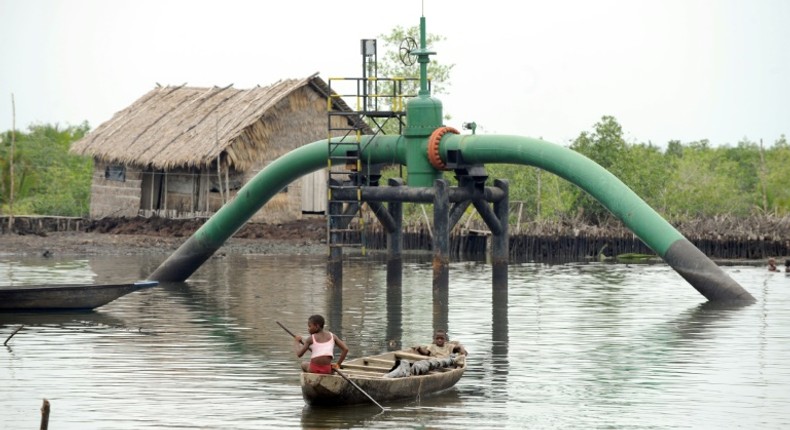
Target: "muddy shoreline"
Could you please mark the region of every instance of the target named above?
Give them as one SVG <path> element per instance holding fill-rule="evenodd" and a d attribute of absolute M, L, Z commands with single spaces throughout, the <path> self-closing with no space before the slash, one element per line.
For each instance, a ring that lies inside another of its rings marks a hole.
<path fill-rule="evenodd" d="M 176 220 L 135 218 L 131 219 L 107 219 L 87 222 L 80 231 L 49 231 L 33 229 L 19 229 L 15 232 L 0 234 L 0 255 L 37 256 L 123 255 L 158 254 L 169 255 L 188 239 L 203 223 L 199 220 Z M 325 236 L 325 221 L 320 217 L 280 224 L 247 224 L 222 246 L 220 252 L 251 254 L 315 254 L 326 253 Z"/>
<path fill-rule="evenodd" d="M 97 220 L 71 219 L 52 217 L 22 217 L 15 221 L 13 232 L 5 226 L 0 235 L 0 255 L 50 256 L 171 254 L 206 222 L 199 219 L 177 220 L 162 218 L 108 218 Z M 511 231 L 511 259 L 522 261 L 577 261 L 590 258 L 611 257 L 628 253 L 653 253 L 635 235 L 620 224 L 592 226 L 569 222 L 530 223 L 521 231 Z M 725 217 L 677 226 L 678 230 L 705 254 L 716 260 L 762 260 L 772 257 L 785 259 L 790 253 L 790 218 L 757 218 L 747 221 Z M 324 216 L 313 216 L 279 224 L 247 223 L 219 249 L 219 253 L 296 255 L 301 254 L 326 254 L 326 222 Z M 486 254 L 486 236 L 475 229 L 451 236 L 451 254 L 456 258 Z M 431 251 L 431 232 L 422 225 L 404 227 L 404 251 L 414 250 Z M 367 233 L 368 249 L 386 250 L 386 235 L 380 229 Z"/>

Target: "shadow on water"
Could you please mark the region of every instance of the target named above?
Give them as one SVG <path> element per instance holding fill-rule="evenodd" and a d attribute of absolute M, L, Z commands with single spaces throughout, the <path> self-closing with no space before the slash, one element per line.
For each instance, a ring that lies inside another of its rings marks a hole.
<path fill-rule="evenodd" d="M 238 353 L 248 353 L 265 354 L 265 350 L 246 336 L 246 332 L 253 327 L 242 328 L 234 308 L 236 302 L 229 300 L 227 295 L 219 295 L 213 289 L 215 285 L 196 285 L 188 281 L 186 282 L 163 283 L 158 287 L 168 295 L 168 306 L 173 308 L 173 312 L 185 313 L 190 320 L 212 328 L 211 334 L 223 343 L 228 350 Z"/>
<path fill-rule="evenodd" d="M 12 346 L 23 337 L 33 336 L 38 338 L 43 331 L 60 333 L 65 332 L 94 333 L 108 331 L 116 331 L 120 329 L 127 329 L 124 320 L 103 312 L 91 311 L 67 312 L 18 312 L 0 313 L 0 336 L 9 352 L 13 352 Z"/>
<path fill-rule="evenodd" d="M 594 349 L 589 351 L 588 358 L 592 365 L 587 370 L 586 380 L 597 383 L 604 390 L 599 393 L 605 396 L 622 396 L 632 384 L 647 383 L 656 372 L 678 372 L 689 366 L 693 366 L 706 360 L 705 356 L 710 350 L 710 340 L 720 337 L 714 333 L 717 329 L 725 328 L 730 329 L 731 319 L 748 311 L 743 303 L 725 303 L 705 302 L 683 311 L 675 319 L 652 324 L 634 334 L 628 343 L 624 343 L 615 337 L 599 341 Z"/>
<path fill-rule="evenodd" d="M 719 326 L 727 322 L 728 319 L 746 311 L 754 303 L 732 302 L 704 302 L 686 311 L 675 320 L 669 324 L 670 330 L 675 333 L 678 339 L 685 340 L 697 340 L 705 338 L 712 327 Z"/>
<path fill-rule="evenodd" d="M 122 319 L 107 313 L 99 311 L 55 312 L 20 312 L 0 313 L 0 327 L 9 327 L 17 325 L 23 325 L 27 327 L 49 326 L 56 327 L 61 327 L 65 329 L 86 329 L 100 327 L 125 327 L 125 323 Z"/>
<path fill-rule="evenodd" d="M 329 408 L 324 408 L 314 407 L 307 405 L 303 407 L 301 415 L 301 424 L 303 428 L 333 428 L 372 427 L 374 422 L 388 412 L 383 410 L 372 404 L 370 405 L 357 405 Z"/>
<path fill-rule="evenodd" d="M 162 283 L 159 288 L 165 296 L 157 298 L 160 306 L 166 306 L 190 320 L 211 328 L 211 333 L 229 349 L 239 353 L 254 353 L 266 358 L 271 358 L 273 345 L 282 345 L 282 350 L 291 351 L 291 338 L 275 322 L 280 321 L 297 335 L 305 330 L 307 316 L 311 313 L 325 313 L 332 332 L 343 338 L 343 289 L 327 289 L 324 284 L 315 284 L 316 273 L 324 274 L 320 259 L 306 257 L 296 262 L 292 256 L 277 269 L 257 266 L 258 260 L 253 256 L 229 256 L 223 260 L 212 261 L 203 267 L 197 276 L 185 282 Z M 318 312 L 311 308 L 307 314 L 301 311 L 305 306 L 304 300 L 310 302 L 314 300 L 327 301 L 315 307 L 323 310 Z M 280 257 L 271 257 L 273 265 L 277 265 Z"/>
<path fill-rule="evenodd" d="M 463 395 L 457 388 L 452 388 L 445 391 L 420 398 L 386 403 L 384 412 L 373 404 L 365 404 L 336 407 L 320 407 L 306 406 L 302 409 L 301 424 L 303 428 L 376 428 L 376 422 L 388 421 L 404 423 L 411 423 L 405 427 L 420 428 L 419 423 L 425 420 L 432 420 L 439 419 L 444 415 L 449 415 L 444 411 L 456 409 L 463 404 Z"/>

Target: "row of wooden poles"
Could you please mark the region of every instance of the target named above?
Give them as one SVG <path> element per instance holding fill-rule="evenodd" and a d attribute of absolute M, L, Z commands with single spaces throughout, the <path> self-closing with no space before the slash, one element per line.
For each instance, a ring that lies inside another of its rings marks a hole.
<path fill-rule="evenodd" d="M 514 261 L 580 261 L 591 258 L 614 257 L 625 254 L 655 254 L 637 236 L 610 237 L 601 235 L 553 235 L 511 234 L 509 241 L 509 258 Z M 773 257 L 790 255 L 790 241 L 750 239 L 726 239 L 705 238 L 689 240 L 709 258 L 720 259 L 764 259 Z M 466 233 L 450 233 L 450 253 L 453 258 L 464 259 L 485 257 L 488 249 L 490 235 L 470 232 Z M 431 250 L 433 241 L 430 231 L 423 227 L 406 228 L 403 234 L 403 250 Z M 364 232 L 366 246 L 370 249 L 387 249 L 386 234 L 379 226 L 369 226 Z"/>
<path fill-rule="evenodd" d="M 75 231 L 82 231 L 86 224 L 85 219 L 78 217 L 52 216 L 16 216 L 0 215 L 0 234 L 11 233 L 38 234 L 44 232 Z"/>
<path fill-rule="evenodd" d="M 618 236 L 614 237 L 597 234 L 588 234 L 583 232 L 578 235 L 525 234 L 519 233 L 510 234 L 510 258 L 516 261 L 574 261 L 598 257 L 602 254 L 609 257 L 630 253 L 647 254 L 653 253 L 643 242 L 634 235 Z M 752 237 L 743 239 L 710 237 L 688 238 L 692 243 L 710 258 L 721 259 L 761 259 L 786 256 L 790 256 L 790 240 L 775 240 L 756 238 Z M 46 231 L 81 231 L 86 225 L 85 219 L 76 217 L 29 216 L 15 218 L 16 230 L 31 233 Z M 472 258 L 486 256 L 489 234 L 466 230 L 462 233 L 452 232 L 450 238 L 450 255 L 455 258 Z M 432 234 L 424 225 L 404 227 L 403 238 L 403 250 L 432 250 Z M 386 235 L 379 225 L 370 222 L 364 231 L 366 246 L 371 249 L 386 249 Z M 0 216 L 0 233 L 7 233 L 6 228 L 7 217 Z"/>

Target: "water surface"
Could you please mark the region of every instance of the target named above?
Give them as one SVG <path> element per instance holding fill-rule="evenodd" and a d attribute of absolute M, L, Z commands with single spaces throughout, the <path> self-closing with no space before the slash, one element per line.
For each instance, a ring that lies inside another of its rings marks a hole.
<path fill-rule="evenodd" d="M 89 313 L 0 314 L 0 336 L 4 341 L 21 323 L 25 325 L 0 352 L 0 429 L 37 428 L 42 398 L 51 401 L 50 429 L 224 428 L 550 428 L 788 428 L 790 420 L 790 277 L 752 266 L 728 266 L 723 269 L 757 298 L 757 304 L 743 308 L 722 308 L 705 304 L 705 299 L 668 266 L 591 263 L 511 265 L 508 292 L 492 292 L 490 266 L 477 262 L 452 263 L 448 304 L 433 304 L 431 261 L 415 256 L 404 264 L 402 288 L 387 288 L 385 262 L 374 257 L 346 259 L 342 294 L 326 288 L 324 256 L 230 255 L 210 260 L 187 283 L 169 284 L 131 294 Z M 304 405 L 299 387 L 298 360 L 293 354 L 290 337 L 276 325 L 277 320 L 298 333 L 306 333 L 306 317 L 315 312 L 326 315 L 329 329 L 342 336 L 351 349 L 350 357 L 385 351 L 393 345 L 411 346 L 430 341 L 433 324 L 446 320 L 452 338 L 462 341 L 470 353 L 468 371 L 455 388 L 440 395 L 400 402 L 381 414 L 376 406 L 317 410 Z M 123 282 L 142 279 L 160 263 L 156 257 L 123 256 L 69 260 L 0 258 L 0 285 L 32 283 Z"/>

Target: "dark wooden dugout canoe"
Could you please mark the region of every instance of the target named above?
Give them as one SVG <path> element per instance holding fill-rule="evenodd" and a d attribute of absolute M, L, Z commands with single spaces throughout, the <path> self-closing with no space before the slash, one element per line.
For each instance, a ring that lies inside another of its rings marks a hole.
<path fill-rule="evenodd" d="M 465 357 L 460 358 L 454 366 L 432 370 L 426 374 L 402 377 L 388 378 L 384 376 L 392 369 L 398 359 L 407 360 L 411 363 L 432 358 L 416 354 L 411 350 L 403 350 L 349 360 L 343 363 L 341 370 L 346 376 L 379 403 L 423 397 L 446 390 L 454 386 L 463 375 L 466 368 Z M 303 396 L 306 403 L 312 406 L 335 406 L 371 403 L 368 398 L 339 375 L 316 374 L 303 372 L 300 377 Z"/>
<path fill-rule="evenodd" d="M 39 285 L 8 287 L 0 287 L 0 312 L 9 311 L 43 311 L 66 310 L 90 310 L 101 306 L 132 292 L 158 285 L 158 281 L 141 281 L 136 283 L 120 284 L 90 285 Z"/>

